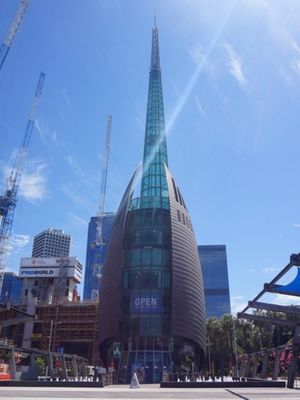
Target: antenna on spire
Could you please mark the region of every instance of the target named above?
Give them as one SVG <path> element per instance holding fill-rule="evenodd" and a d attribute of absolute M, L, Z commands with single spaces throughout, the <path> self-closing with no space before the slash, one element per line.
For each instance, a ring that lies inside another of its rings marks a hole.
<path fill-rule="evenodd" d="M 156 16 L 156 10 L 154 10 L 154 27 L 156 28 L 157 27 L 156 20 L 157 19 Z"/>

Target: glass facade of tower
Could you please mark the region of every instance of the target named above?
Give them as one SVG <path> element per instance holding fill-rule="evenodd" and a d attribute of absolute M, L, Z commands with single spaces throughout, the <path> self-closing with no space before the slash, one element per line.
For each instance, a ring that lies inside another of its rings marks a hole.
<path fill-rule="evenodd" d="M 185 221 L 190 221 L 183 199 L 168 169 L 168 162 L 165 129 L 162 87 L 159 54 L 158 31 L 155 25 L 152 30 L 152 45 L 143 162 L 141 169 L 141 191 L 137 194 L 134 189 L 139 173 L 135 173 L 123 197 L 114 221 L 111 238 L 103 271 L 103 277 L 100 295 L 100 320 L 104 322 L 100 326 L 100 353 L 105 364 L 109 365 L 113 361 L 117 368 L 117 378 L 120 383 L 129 382 L 133 373 L 137 370 L 139 381 L 147 383 L 161 382 L 163 372 L 199 369 L 203 361 L 205 343 L 204 300 L 202 279 L 194 234 L 191 223 L 183 225 L 177 218 L 179 211 Z"/>
<path fill-rule="evenodd" d="M 20 305 L 21 303 L 21 297 L 23 280 L 20 278 L 15 274 L 11 272 L 5 272 L 4 274 L 3 281 L 2 290 L 0 299 L 1 303 L 9 303 L 13 305 Z"/>
<path fill-rule="evenodd" d="M 200 245 L 198 248 L 204 284 L 205 301 L 206 319 L 213 317 L 220 318 L 226 314 L 231 314 L 229 286 L 227 260 L 226 249 L 226 245 Z"/>
<path fill-rule="evenodd" d="M 152 33 L 151 67 L 150 71 L 144 149 L 140 198 L 134 198 L 127 216 L 123 246 L 124 254 L 124 261 L 122 267 L 122 313 L 123 317 L 122 330 L 122 336 L 128 338 L 122 345 L 123 363 L 126 368 L 126 374 L 130 376 L 135 368 L 139 368 L 145 376 L 140 378 L 149 382 L 160 381 L 163 367 L 170 368 L 171 362 L 168 339 L 171 331 L 171 229 L 169 206 L 169 197 L 165 169 L 168 163 L 167 156 L 161 75 L 159 58 L 158 29 L 154 27 Z"/>
<path fill-rule="evenodd" d="M 107 248 L 111 233 L 111 230 L 114 218 L 114 213 L 104 213 L 102 225 L 102 242 L 97 245 L 96 241 L 97 223 L 98 217 L 92 217 L 89 223 L 88 232 L 86 256 L 86 262 L 84 283 L 83 296 L 83 300 L 96 301 L 99 299 L 99 294 L 101 283 L 102 270 L 106 254 Z"/>
<path fill-rule="evenodd" d="M 122 268 L 122 283 L 123 287 L 122 306 L 123 321 L 122 326 L 122 336 L 128 338 L 123 343 L 123 364 L 127 366 L 126 375 L 131 376 L 134 368 L 144 368 L 146 382 L 160 381 L 163 367 L 170 368 L 171 360 L 168 348 L 171 329 L 170 325 L 171 319 L 171 249 L 170 218 L 169 211 L 162 209 L 146 208 L 128 212 L 124 241 L 124 262 Z"/>

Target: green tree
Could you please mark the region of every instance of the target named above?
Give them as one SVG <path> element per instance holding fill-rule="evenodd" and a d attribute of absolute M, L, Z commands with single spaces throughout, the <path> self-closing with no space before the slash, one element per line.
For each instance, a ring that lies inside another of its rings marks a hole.
<path fill-rule="evenodd" d="M 45 375 L 45 368 L 46 364 L 44 358 L 41 356 L 36 356 L 35 361 L 38 372 L 38 375 Z"/>

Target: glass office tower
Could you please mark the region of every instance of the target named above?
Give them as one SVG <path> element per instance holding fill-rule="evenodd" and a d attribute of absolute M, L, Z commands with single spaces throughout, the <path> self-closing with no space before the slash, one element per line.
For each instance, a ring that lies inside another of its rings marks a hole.
<path fill-rule="evenodd" d="M 12 305 L 20 305 L 21 303 L 21 297 L 23 280 L 21 279 L 15 274 L 11 272 L 6 272 L 4 273 L 2 289 L 0 300 L 2 304 L 3 302 L 4 304 L 9 303 Z"/>
<path fill-rule="evenodd" d="M 101 286 L 102 271 L 107 249 L 107 245 L 109 241 L 111 233 L 111 230 L 114 218 L 114 213 L 105 212 L 103 216 L 102 227 L 102 243 L 96 243 L 97 223 L 99 217 L 92 217 L 89 223 L 88 232 L 86 256 L 86 260 L 83 295 L 83 300 L 92 301 L 99 301 L 99 294 Z"/>
<path fill-rule="evenodd" d="M 204 284 L 205 302 L 206 318 L 215 317 L 220 318 L 226 314 L 231 314 L 229 286 L 226 249 L 226 245 L 200 245 L 198 248 Z"/>
<path fill-rule="evenodd" d="M 121 202 L 113 224 L 111 238 L 104 267 L 100 297 L 100 351 L 102 359 L 106 365 L 115 365 L 119 382 L 129 382 L 134 371 L 138 371 L 140 381 L 149 383 L 162 381 L 163 371 L 193 372 L 200 369 L 204 359 L 205 337 L 205 325 L 203 285 L 196 242 L 190 218 L 182 196 L 168 168 L 168 164 L 158 37 L 158 28 L 154 26 L 152 32 L 152 45 L 144 149 L 143 164 L 135 173 L 129 184 Z"/>

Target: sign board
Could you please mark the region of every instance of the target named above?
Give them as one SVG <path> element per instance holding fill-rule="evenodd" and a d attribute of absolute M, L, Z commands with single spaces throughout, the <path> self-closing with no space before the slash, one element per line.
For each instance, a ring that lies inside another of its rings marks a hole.
<path fill-rule="evenodd" d="M 22 258 L 20 267 L 19 276 L 22 278 L 54 278 L 63 276 L 67 278 L 73 278 L 79 282 L 81 281 L 82 273 L 82 265 L 77 261 L 75 257 L 50 257 L 48 258 Z"/>
<path fill-rule="evenodd" d="M 75 266 L 80 269 L 82 269 L 82 268 L 81 264 L 77 261 L 75 257 L 47 257 L 43 258 L 37 257 L 32 257 L 30 258 L 22 258 L 21 261 L 21 267 L 57 267 L 64 266 L 75 267 Z"/>
<path fill-rule="evenodd" d="M 145 294 L 140 293 L 142 294 L 135 294 L 131 295 L 131 312 L 134 313 L 160 313 L 161 311 L 161 294 L 159 293 L 148 293 L 150 294 L 143 293 Z"/>

